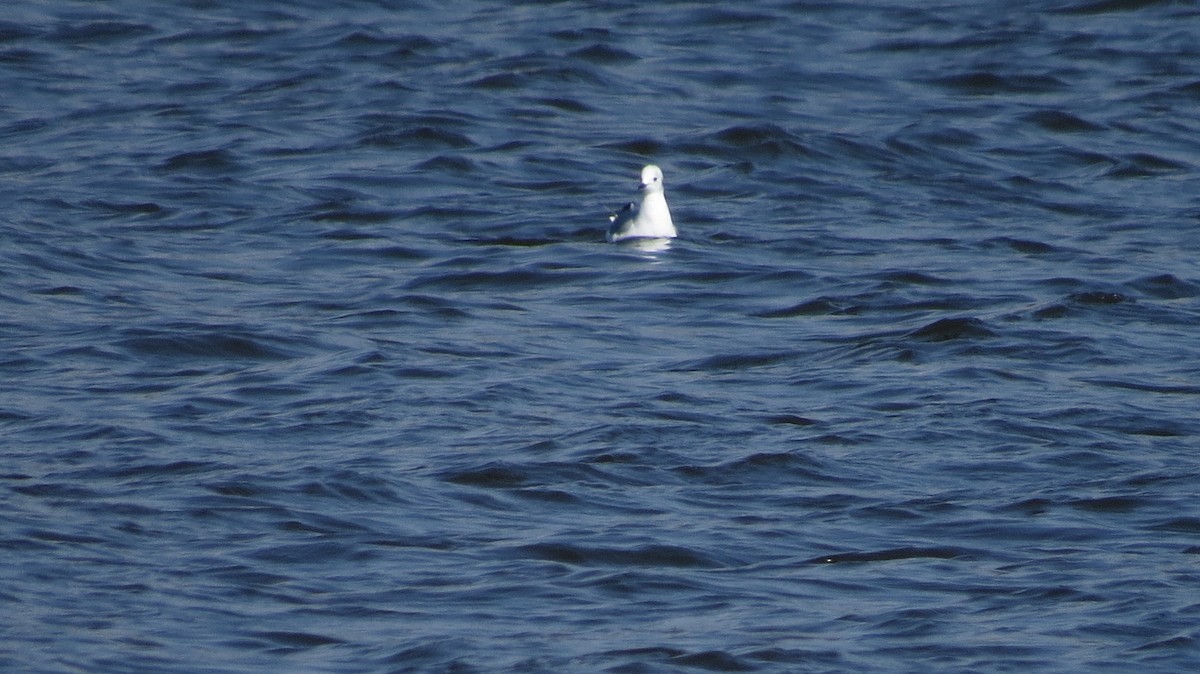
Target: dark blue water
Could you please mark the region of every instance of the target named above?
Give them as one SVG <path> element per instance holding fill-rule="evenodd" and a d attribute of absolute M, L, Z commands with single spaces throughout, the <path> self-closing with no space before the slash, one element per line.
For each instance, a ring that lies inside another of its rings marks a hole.
<path fill-rule="evenodd" d="M 696 2 L 117 2 L 16 3 L 0 24 L 0 670 L 18 672 L 1183 672 L 1200 664 L 1200 9 L 1166 0 L 1066 0 L 1031 3 L 779 1 L 727 6 Z M 641 165 L 661 164 L 680 237 L 664 250 L 604 243 L 607 210 L 632 199 Z"/>

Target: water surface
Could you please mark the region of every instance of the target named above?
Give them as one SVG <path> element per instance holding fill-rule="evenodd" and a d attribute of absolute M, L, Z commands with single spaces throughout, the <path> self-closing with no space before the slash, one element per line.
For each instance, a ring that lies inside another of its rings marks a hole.
<path fill-rule="evenodd" d="M 1200 328 L 1200 12 L 1189 3 L 1067 0 L 1016 10 L 988 2 L 768 2 L 725 8 L 696 2 L 230 3 L 23 4 L 0 22 L 0 514 L 0 666 L 26 672 L 535 672 L 1186 671 L 1200 664 L 1198 416 Z M 680 238 L 660 248 L 604 244 L 605 211 L 632 199 L 641 165 L 662 165 Z"/>

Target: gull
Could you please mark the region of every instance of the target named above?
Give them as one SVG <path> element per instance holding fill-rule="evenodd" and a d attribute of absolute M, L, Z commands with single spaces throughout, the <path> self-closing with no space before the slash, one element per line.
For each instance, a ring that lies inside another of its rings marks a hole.
<path fill-rule="evenodd" d="M 610 215 L 611 224 L 607 233 L 607 240 L 615 243 L 626 239 L 645 238 L 657 238 L 664 239 L 673 238 L 677 235 L 665 197 L 663 185 L 663 174 L 660 168 L 654 165 L 647 165 L 642 169 L 639 190 L 643 193 L 640 205 L 630 202 L 620 212 Z"/>

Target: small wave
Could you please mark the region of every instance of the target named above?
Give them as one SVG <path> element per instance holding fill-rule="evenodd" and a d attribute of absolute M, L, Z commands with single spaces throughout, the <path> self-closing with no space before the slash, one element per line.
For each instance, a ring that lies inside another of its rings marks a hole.
<path fill-rule="evenodd" d="M 992 95 L 1034 93 L 1051 93 L 1068 89 L 1069 85 L 1060 78 L 1050 75 L 1002 75 L 987 71 L 978 71 L 928 80 L 934 85 L 975 95 Z"/>
<path fill-rule="evenodd" d="M 40 498 L 55 499 L 67 499 L 75 501 L 101 499 L 102 493 L 81 485 L 57 482 L 37 482 L 30 484 L 23 484 L 10 487 L 13 491 L 21 494 Z"/>
<path fill-rule="evenodd" d="M 625 63 L 639 60 L 638 56 L 631 52 L 606 44 L 599 43 L 572 52 L 568 57 L 580 59 L 594 63 L 603 64 Z"/>
<path fill-rule="evenodd" d="M 450 483 L 486 488 L 512 488 L 526 485 L 530 479 L 528 472 L 513 466 L 496 464 L 483 467 L 454 472 L 446 475 L 443 479 Z"/>
<path fill-rule="evenodd" d="M 806 564 L 827 564 L 866 563 L 915 559 L 956 559 L 974 557 L 973 553 L 963 548 L 945 547 L 903 547 L 867 552 L 852 552 L 818 556 L 807 560 Z"/>
<path fill-rule="evenodd" d="M 399 214 L 401 218 L 410 219 L 428 219 L 440 222 L 448 221 L 471 220 L 494 215 L 492 211 L 462 206 L 423 205 Z"/>
<path fill-rule="evenodd" d="M 680 368 L 686 370 L 698 370 L 702 371 L 739 370 L 769 366 L 793 360 L 801 357 L 802 353 L 790 351 L 786 352 L 748 353 L 725 354 L 710 356 L 690 363 Z"/>
<path fill-rule="evenodd" d="M 875 275 L 875 277 L 885 282 L 890 285 L 906 285 L 927 286 L 948 285 L 954 283 L 948 279 L 917 271 L 906 270 L 894 270 Z"/>
<path fill-rule="evenodd" d="M 1098 290 L 1089 291 L 1073 293 L 1067 298 L 1070 302 L 1081 305 L 1088 305 L 1092 306 L 1103 305 L 1113 305 L 1120 304 L 1132 301 L 1130 297 L 1124 294 L 1117 292 Z"/>
<path fill-rule="evenodd" d="M 1080 380 L 1091 384 L 1104 387 L 1171 395 L 1200 395 L 1200 385 L 1180 384 L 1156 383 L 1141 381 L 1133 381 L 1104 378 L 1089 378 Z"/>
<path fill-rule="evenodd" d="M 308 649 L 346 643 L 342 639 L 316 634 L 304 632 L 268 631 L 251 633 L 251 636 L 261 639 L 274 646 L 281 646 L 291 649 Z"/>
<path fill-rule="evenodd" d="M 247 552 L 246 557 L 259 562 L 289 566 L 318 565 L 331 564 L 343 561 L 356 561 L 361 562 L 372 558 L 376 555 L 368 549 L 358 546 L 347 546 L 340 541 L 321 541 L 298 543 L 274 544 Z"/>
<path fill-rule="evenodd" d="M 59 544 L 63 543 L 73 545 L 92 545 L 101 546 L 109 543 L 108 539 L 93 535 L 45 529 L 32 529 L 24 532 L 23 537 L 35 541 Z"/>
<path fill-rule="evenodd" d="M 390 211 L 359 210 L 351 208 L 328 208 L 312 214 L 307 217 L 312 221 L 317 222 L 361 223 L 370 224 L 387 222 L 396 218 L 397 214 Z M 369 235 L 362 235 L 361 238 L 368 238 Z M 330 235 L 325 238 L 335 238 Z"/>
<path fill-rule="evenodd" d="M 1130 513 L 1149 505 L 1152 500 L 1145 498 L 1122 496 L 1106 496 L 1091 498 L 1079 498 L 1068 500 L 1067 505 L 1080 511 L 1103 513 Z"/>
<path fill-rule="evenodd" d="M 518 547 L 521 552 L 532 557 L 577 566 L 622 566 L 645 567 L 700 568 L 717 568 L 726 565 L 715 559 L 683 546 L 657 544 L 645 545 L 633 548 L 597 547 L 563 543 L 537 543 Z"/>
<path fill-rule="evenodd" d="M 407 35 L 400 37 L 393 37 L 386 40 L 392 47 L 387 55 L 390 60 L 407 60 L 433 52 L 442 47 L 442 43 L 423 35 Z"/>
<path fill-rule="evenodd" d="M 439 172 L 465 175 L 473 173 L 477 170 L 476 164 L 469 158 L 457 155 L 439 155 L 422 162 L 416 166 L 417 170 L 424 172 Z"/>
<path fill-rule="evenodd" d="M 490 67 L 499 71 L 469 81 L 463 84 L 468 88 L 486 91 L 503 91 L 520 90 L 570 84 L 574 86 L 603 84 L 603 78 L 584 60 L 574 63 L 567 61 L 545 62 L 533 57 L 527 59 L 516 59 L 495 64 Z"/>
<path fill-rule="evenodd" d="M 1188 164 L 1148 153 L 1136 153 L 1123 157 L 1119 164 L 1104 174 L 1107 178 L 1142 178 L 1187 171 L 1192 168 Z"/>
<path fill-rule="evenodd" d="M 773 425 L 782 425 L 804 427 L 818 424 L 821 422 L 808 418 L 790 414 L 783 414 L 770 416 L 765 418 L 766 422 Z"/>
<path fill-rule="evenodd" d="M 596 111 L 593 107 L 575 98 L 557 96 L 555 97 L 543 98 L 537 99 L 539 103 L 567 113 L 587 113 Z"/>
<path fill-rule="evenodd" d="M 167 209 L 154 202 L 114 202 L 102 200 L 90 200 L 83 202 L 83 206 L 119 215 L 162 215 L 168 213 Z"/>
<path fill-rule="evenodd" d="M 1178 4 L 1177 0 L 1096 0 L 1089 2 L 1084 2 L 1067 6 L 1057 10 L 1058 14 L 1091 15 L 1133 12 L 1155 7 Z"/>
<path fill-rule="evenodd" d="M 662 141 L 649 138 L 636 138 L 604 144 L 600 147 L 643 157 L 652 157 L 664 154 L 666 150 L 666 146 Z"/>
<path fill-rule="evenodd" d="M 28 39 L 36 36 L 38 31 L 29 26 L 18 23 L 5 20 L 0 20 L 0 43 Z"/>
<path fill-rule="evenodd" d="M 692 668 L 721 672 L 731 672 L 754 671 L 757 667 L 734 655 L 722 650 L 712 650 L 694 653 L 687 653 L 674 656 L 669 659 L 670 663 Z"/>
<path fill-rule="evenodd" d="M 30 66 L 38 64 L 46 58 L 45 54 L 33 50 L 16 48 L 18 49 L 7 49 L 0 51 L 0 63 L 12 65 L 19 65 Z"/>
<path fill-rule="evenodd" d="M 1051 244 L 1034 240 L 1009 237 L 997 237 L 986 240 L 982 243 L 985 245 L 999 245 L 1007 247 L 1017 252 L 1028 255 L 1046 255 L 1061 252 L 1059 248 Z"/>
<path fill-rule="evenodd" d="M 1164 531 L 1182 533 L 1188 534 L 1194 536 L 1200 535 L 1200 517 L 1192 516 L 1181 516 L 1165 520 L 1151 526 L 1150 529 L 1157 531 Z"/>
<path fill-rule="evenodd" d="M 551 285 L 556 285 L 573 281 L 577 282 L 595 276 L 595 272 L 554 269 L 525 268 L 495 271 L 445 272 L 415 278 L 406 285 L 408 289 L 442 288 L 460 290 L 487 290 L 536 288 Z"/>
<path fill-rule="evenodd" d="M 239 169 L 240 165 L 231 152 L 221 149 L 216 149 L 181 153 L 174 155 L 160 164 L 158 168 L 163 171 L 172 172 L 217 173 L 228 173 Z"/>
<path fill-rule="evenodd" d="M 724 128 L 683 145 L 682 151 L 716 157 L 736 156 L 742 159 L 774 160 L 787 157 L 794 158 L 804 158 L 818 156 L 794 134 L 779 126 L 772 124 L 761 125 L 737 125 Z"/>
<path fill-rule="evenodd" d="M 1042 110 L 1025 115 L 1024 120 L 1037 126 L 1042 129 L 1057 133 L 1074 133 L 1093 132 L 1105 130 L 1105 126 L 1091 122 L 1072 114 L 1056 110 Z"/>
<path fill-rule="evenodd" d="M 219 468 L 219 464 L 208 462 L 188 460 L 181 460 L 165 463 L 138 463 L 116 467 L 105 473 L 106 477 L 125 480 L 135 479 L 140 482 L 152 482 L 161 479 L 175 479 L 180 476 L 200 474 L 210 472 Z"/>
<path fill-rule="evenodd" d="M 191 334 L 190 329 L 184 328 L 179 331 L 165 330 L 131 330 L 132 336 L 119 340 L 116 345 L 134 355 L 157 357 L 197 357 L 219 359 L 275 360 L 288 358 L 292 355 L 288 350 L 272 345 L 266 340 L 249 333 L 206 331 Z"/>
<path fill-rule="evenodd" d="M 476 143 L 467 135 L 442 128 L 430 126 L 418 126 L 404 129 L 382 128 L 372 128 L 360 134 L 357 141 L 359 146 L 389 149 L 427 150 L 450 149 L 462 149 L 475 147 Z"/>
<path fill-rule="evenodd" d="M 974 339 L 994 337 L 995 333 L 981 320 L 969 317 L 940 319 L 907 334 L 908 337 L 925 341 L 938 342 L 963 339 Z"/>
<path fill-rule="evenodd" d="M 142 36 L 156 32 L 153 27 L 145 24 L 117 21 L 97 21 L 81 24 L 64 26 L 54 31 L 49 37 L 53 40 L 74 44 L 83 43 L 110 42 Z"/>
<path fill-rule="evenodd" d="M 825 472 L 820 464 L 807 456 L 797 452 L 783 452 L 781 453 L 758 453 L 714 466 L 683 466 L 672 469 L 678 474 L 694 481 L 715 484 L 734 484 L 753 483 L 763 480 L 785 480 L 798 480 L 804 483 L 825 483 L 842 481 Z M 803 426 L 811 424 L 790 424 Z"/>
<path fill-rule="evenodd" d="M 784 308 L 764 311 L 753 313 L 754 316 L 766 318 L 784 318 L 804 316 L 833 315 L 854 315 L 860 312 L 860 307 L 829 298 L 822 297 Z"/>
<path fill-rule="evenodd" d="M 1159 299 L 1174 300 L 1195 297 L 1200 294 L 1200 284 L 1183 280 L 1171 274 L 1162 274 L 1137 279 L 1127 285 L 1145 294 Z"/>

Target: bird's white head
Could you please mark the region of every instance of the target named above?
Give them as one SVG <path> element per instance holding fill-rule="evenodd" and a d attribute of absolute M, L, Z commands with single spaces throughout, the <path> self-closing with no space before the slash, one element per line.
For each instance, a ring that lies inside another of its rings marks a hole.
<path fill-rule="evenodd" d="M 645 191 L 663 191 L 663 174 L 660 168 L 655 165 L 646 165 L 641 172 L 641 182 L 638 189 Z"/>

